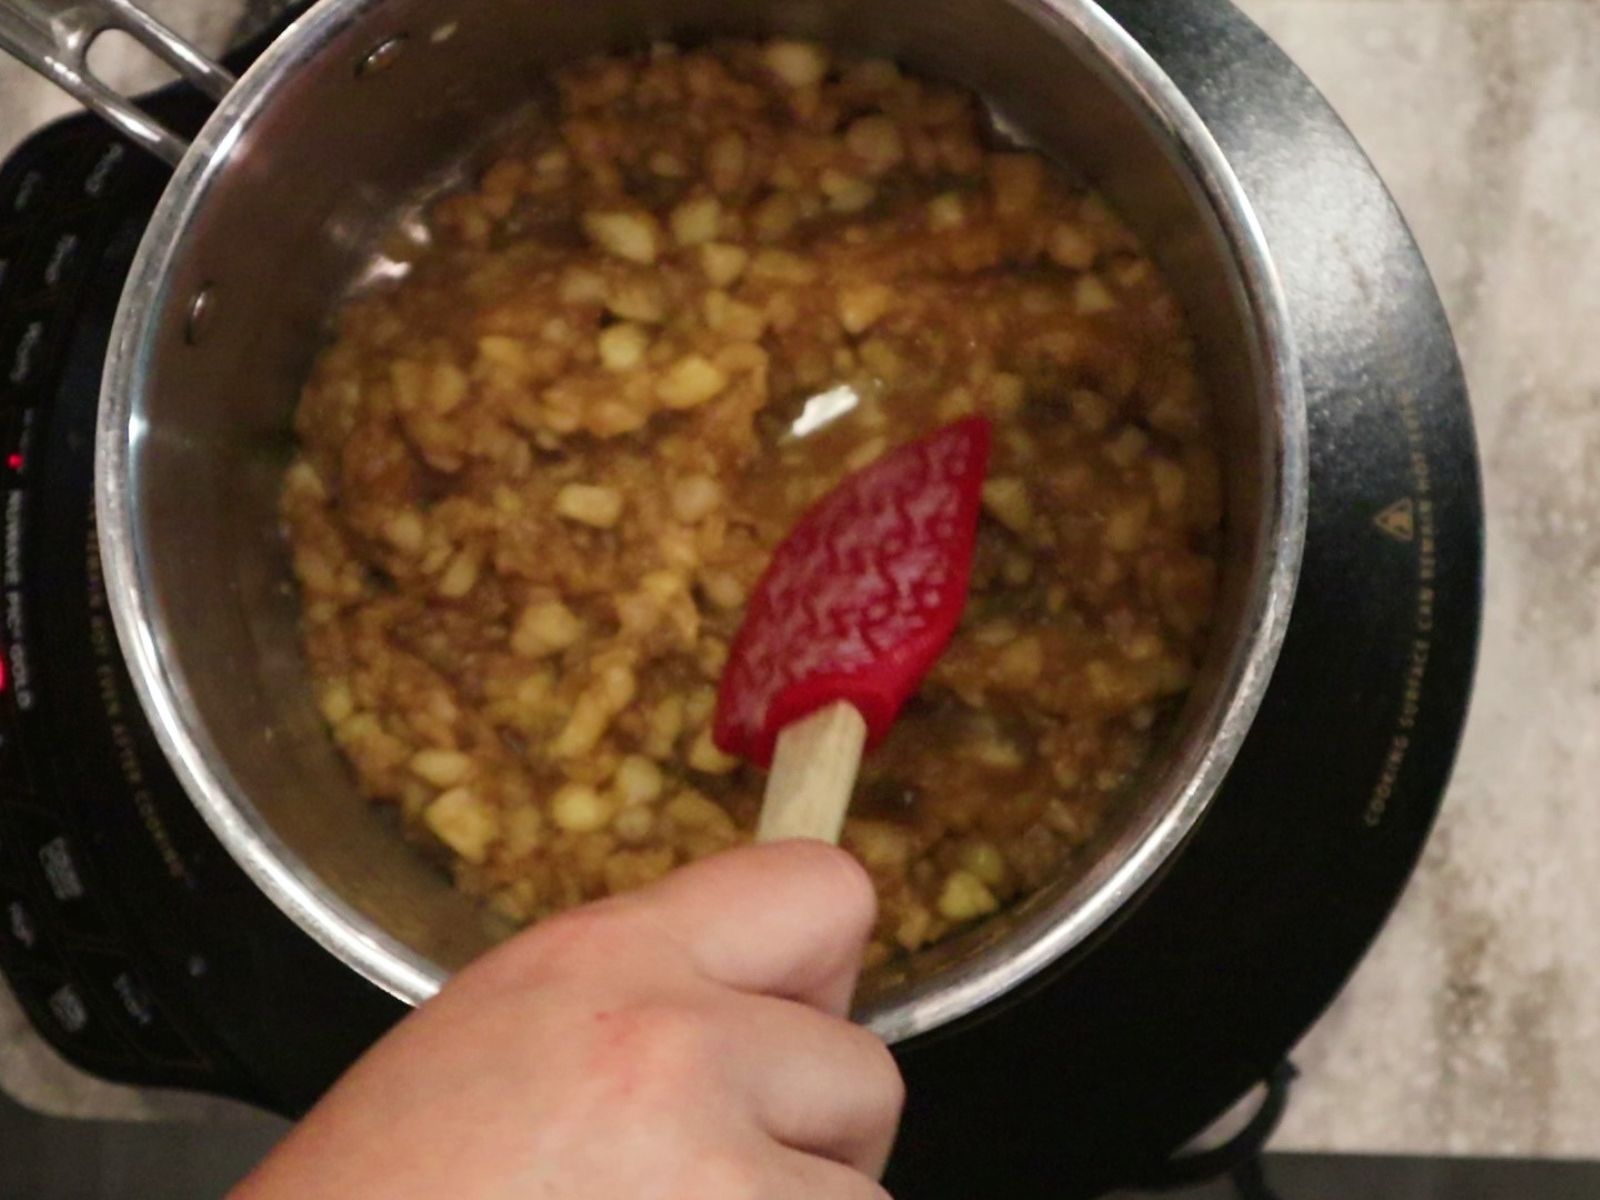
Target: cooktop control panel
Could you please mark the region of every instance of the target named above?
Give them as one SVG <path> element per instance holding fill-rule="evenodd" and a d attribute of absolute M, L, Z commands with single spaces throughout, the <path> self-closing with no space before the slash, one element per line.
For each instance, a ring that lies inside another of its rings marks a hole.
<path fill-rule="evenodd" d="M 87 594 L 67 595 L 67 579 L 35 580 L 55 564 L 41 563 L 34 532 L 60 498 L 48 487 L 32 488 L 38 452 L 51 422 L 44 403 L 74 364 L 75 349 L 86 367 L 94 355 L 73 342 L 82 329 L 80 297 L 89 273 L 106 266 L 107 243 L 128 217 L 117 201 L 156 169 L 122 141 L 87 130 L 75 139 L 35 139 L 0 170 L 0 521 L 3 525 L 4 655 L 0 659 L 0 959 L 19 999 L 38 1028 L 70 1059 L 101 1074 L 155 1077 L 171 1083 L 198 1081 L 214 1072 L 211 1057 L 168 1013 L 146 969 L 134 961 L 117 908 L 84 848 L 93 835 L 82 822 L 89 806 L 82 779 L 57 790 L 57 753 L 30 756 L 23 745 L 56 747 L 61 705 L 125 706 L 132 695 L 119 669 L 102 591 L 94 600 L 99 683 L 94 694 L 69 696 L 56 687 L 58 662 L 34 634 L 52 619 L 36 611 L 39 602 L 65 606 L 84 603 Z M 131 739 L 116 748 L 118 780 L 148 771 Z M 74 551 L 84 576 L 98 573 L 94 546 L 80 539 Z M 94 749 L 76 742 L 59 748 L 82 766 Z M 77 791 L 67 805 L 41 797 Z M 204 959 L 197 955 L 192 969 L 204 971 Z"/>
<path fill-rule="evenodd" d="M 43 130 L 0 168 L 0 520 L 4 550 L 0 669 L 0 966 L 36 1028 L 70 1061 L 101 1076 L 133 1082 L 204 1088 L 293 1112 L 405 1010 L 355 976 L 303 934 L 250 884 L 207 829 L 169 768 L 141 711 L 119 650 L 100 570 L 93 510 L 93 445 L 101 369 L 120 292 L 145 224 L 167 180 L 166 169 L 87 117 Z M 170 96 L 158 102 L 170 122 L 183 127 L 204 112 L 192 101 Z"/>

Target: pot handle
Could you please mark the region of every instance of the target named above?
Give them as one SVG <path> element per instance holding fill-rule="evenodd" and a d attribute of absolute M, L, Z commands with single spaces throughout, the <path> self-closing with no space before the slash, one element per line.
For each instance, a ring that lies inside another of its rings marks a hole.
<path fill-rule="evenodd" d="M 92 74 L 87 63 L 88 48 L 101 33 L 114 29 L 129 35 L 214 100 L 220 100 L 234 84 L 234 76 L 200 52 L 196 47 L 128 0 L 0 0 L 0 48 L 54 83 L 137 144 L 175 165 L 184 156 L 188 143 Z"/>

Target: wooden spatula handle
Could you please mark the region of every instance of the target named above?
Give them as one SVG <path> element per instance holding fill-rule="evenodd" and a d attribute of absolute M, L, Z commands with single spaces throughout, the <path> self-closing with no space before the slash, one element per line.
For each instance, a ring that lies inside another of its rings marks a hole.
<path fill-rule="evenodd" d="M 759 843 L 791 838 L 811 838 L 837 844 L 858 772 L 868 729 L 862 715 L 848 702 L 837 702 L 783 728 L 777 740 L 756 836 Z"/>

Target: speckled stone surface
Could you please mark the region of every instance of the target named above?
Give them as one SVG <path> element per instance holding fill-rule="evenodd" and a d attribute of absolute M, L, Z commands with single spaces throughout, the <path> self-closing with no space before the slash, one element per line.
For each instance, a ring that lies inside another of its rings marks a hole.
<path fill-rule="evenodd" d="M 1484 462 L 1488 508 L 1488 601 L 1478 686 L 1457 773 L 1422 867 L 1389 927 L 1345 994 L 1295 1055 L 1306 1075 L 1278 1141 L 1279 1148 L 1600 1157 L 1600 922 L 1600 813 L 1593 791 L 1600 768 L 1600 426 L 1600 157 L 1600 5 L 1586 0 L 1244 0 L 1243 4 L 1321 86 L 1363 143 L 1408 215 L 1443 294 L 1467 366 Z"/>
<path fill-rule="evenodd" d="M 1239 0 L 1323 88 L 1366 147 L 1406 211 L 1438 280 L 1462 348 L 1474 397 L 1487 478 L 1490 572 L 1480 681 L 1459 768 L 1438 831 L 1396 916 L 1349 988 L 1295 1055 L 1305 1073 L 1276 1146 L 1288 1150 L 1600 1156 L 1600 920 L 1600 811 L 1589 789 L 1600 772 L 1600 290 L 1600 0 Z M 86 1115 L 213 1116 L 233 1110 L 95 1085 L 19 1049 L 14 1012 L 0 1002 L 0 1083 L 37 1107 Z M 0 153 L 28 128 L 71 107 L 10 64 L 0 63 Z M 168 0 L 153 7 L 214 46 L 232 30 L 240 6 L 227 0 Z"/>

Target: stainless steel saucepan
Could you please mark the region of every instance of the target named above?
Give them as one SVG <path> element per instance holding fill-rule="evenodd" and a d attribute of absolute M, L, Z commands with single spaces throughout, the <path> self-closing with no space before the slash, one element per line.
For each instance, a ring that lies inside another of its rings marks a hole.
<path fill-rule="evenodd" d="M 124 0 L 11 0 L 0 4 L 0 42 L 176 168 L 127 281 L 106 364 L 98 429 L 97 512 L 107 583 L 125 654 L 157 735 L 196 805 L 241 865 L 288 914 L 354 969 L 406 1001 L 420 1002 L 491 941 L 484 919 L 357 794 L 316 712 L 298 644 L 296 599 L 276 509 L 296 398 L 335 304 L 365 272 L 381 236 L 528 100 L 539 74 L 576 57 L 677 37 L 787 33 L 883 54 L 981 93 L 1008 129 L 1082 168 L 1138 230 L 1166 271 L 1196 330 L 1205 374 L 1224 421 L 1228 518 L 1221 610 L 1207 664 L 1136 798 L 1074 871 L 1014 911 L 864 985 L 858 1016 L 890 1041 L 914 1036 L 973 1012 L 1062 958 L 1151 884 L 1206 810 L 1255 714 L 1284 634 L 1304 534 L 1307 445 L 1299 372 L 1274 268 L 1242 191 L 1208 131 L 1172 82 L 1092 0 L 321 0 L 237 80 Z M 87 73 L 86 48 L 106 28 L 131 33 L 220 103 L 189 147 Z"/>

